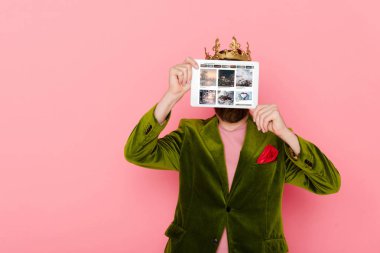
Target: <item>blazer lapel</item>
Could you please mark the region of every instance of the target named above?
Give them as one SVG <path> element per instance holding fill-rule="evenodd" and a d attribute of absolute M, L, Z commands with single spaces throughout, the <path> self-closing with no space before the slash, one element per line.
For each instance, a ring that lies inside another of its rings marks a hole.
<path fill-rule="evenodd" d="M 225 160 L 224 147 L 218 127 L 219 121 L 216 115 L 212 116 L 203 127 L 200 132 L 200 134 L 207 148 L 210 151 L 216 166 L 212 168 L 217 170 L 223 193 L 226 199 L 230 198 L 245 171 L 250 164 L 255 162 L 262 149 L 265 144 L 264 139 L 265 134 L 258 131 L 256 124 L 253 120 L 252 115 L 249 113 L 247 121 L 246 132 L 238 163 L 232 183 L 231 190 L 230 192 L 228 188 L 228 180 L 227 169 Z"/>

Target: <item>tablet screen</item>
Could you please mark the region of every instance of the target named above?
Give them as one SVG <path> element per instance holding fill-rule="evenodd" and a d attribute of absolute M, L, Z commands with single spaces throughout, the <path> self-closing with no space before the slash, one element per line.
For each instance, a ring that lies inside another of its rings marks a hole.
<path fill-rule="evenodd" d="M 237 108 L 253 108 L 257 106 L 258 102 L 258 89 L 259 63 L 256 61 L 242 61 L 193 59 L 199 64 L 199 69 L 192 68 L 191 93 L 191 106 L 196 107 L 214 107 Z"/>

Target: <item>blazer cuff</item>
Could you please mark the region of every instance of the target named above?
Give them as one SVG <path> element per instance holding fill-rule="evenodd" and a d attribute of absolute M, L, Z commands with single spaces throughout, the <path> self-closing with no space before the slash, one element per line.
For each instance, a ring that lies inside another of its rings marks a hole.
<path fill-rule="evenodd" d="M 296 157 L 294 152 L 289 145 L 285 142 L 284 143 L 285 152 L 287 156 L 295 165 L 301 169 L 309 172 L 313 172 L 314 170 L 314 158 L 312 150 L 313 148 L 313 144 L 307 141 L 307 140 L 296 134 L 295 134 L 297 137 L 300 144 L 300 148 L 301 148 L 300 152 Z M 292 129 L 289 130 L 293 131 Z"/>
<path fill-rule="evenodd" d="M 155 105 L 150 108 L 148 112 L 145 113 L 141 119 L 141 123 L 144 128 L 144 132 L 146 136 L 146 137 L 159 135 L 159 134 L 166 126 L 171 117 L 171 113 L 172 111 L 169 112 L 164 121 L 160 124 L 154 115 L 154 112 L 158 104 L 158 101 Z"/>

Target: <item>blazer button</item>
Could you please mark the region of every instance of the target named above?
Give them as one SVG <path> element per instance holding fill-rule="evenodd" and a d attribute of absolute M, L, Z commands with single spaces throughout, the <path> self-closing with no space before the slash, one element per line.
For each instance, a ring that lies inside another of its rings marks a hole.
<path fill-rule="evenodd" d="M 312 162 L 311 162 L 307 159 L 304 160 L 304 161 L 307 165 L 312 166 Z"/>
<path fill-rule="evenodd" d="M 218 239 L 217 238 L 213 238 L 212 242 L 214 243 L 212 244 L 218 244 Z"/>
<path fill-rule="evenodd" d="M 227 206 L 226 209 L 227 212 L 230 212 L 231 211 L 231 207 L 229 206 Z"/>
<path fill-rule="evenodd" d="M 148 125 L 150 126 L 146 129 L 145 134 L 148 134 L 152 128 L 152 125 Z"/>

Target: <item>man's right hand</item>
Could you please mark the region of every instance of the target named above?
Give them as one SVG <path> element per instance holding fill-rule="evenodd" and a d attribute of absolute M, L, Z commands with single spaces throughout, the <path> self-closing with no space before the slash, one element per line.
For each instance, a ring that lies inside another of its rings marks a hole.
<path fill-rule="evenodd" d="M 192 71 L 192 67 L 197 68 L 198 70 L 199 67 L 196 61 L 191 57 L 187 57 L 183 62 L 175 65 L 170 68 L 169 75 L 169 87 L 168 92 L 172 94 L 175 97 L 181 98 L 190 88 L 191 87 Z"/>
<path fill-rule="evenodd" d="M 192 67 L 199 68 L 197 63 L 192 57 L 187 57 L 184 62 L 176 65 L 170 68 L 169 74 L 169 89 L 164 95 L 158 103 L 156 108 L 154 114 L 157 120 L 161 125 L 164 123 L 165 119 L 174 106 L 190 88 L 191 86 L 192 71 Z"/>

